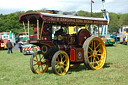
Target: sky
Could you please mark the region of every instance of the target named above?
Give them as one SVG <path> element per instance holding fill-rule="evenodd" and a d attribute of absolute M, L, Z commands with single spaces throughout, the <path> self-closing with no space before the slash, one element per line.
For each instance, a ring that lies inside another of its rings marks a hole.
<path fill-rule="evenodd" d="M 0 0 L 0 14 L 6 14 L 13 13 L 17 11 L 21 11 L 36 10 L 40 10 L 45 8 L 46 9 L 50 10 L 54 10 L 69 11 L 67 12 L 73 11 L 77 11 L 82 10 L 90 12 L 91 10 L 91 0 Z M 105 7 L 108 12 L 121 13 L 121 14 L 124 13 L 128 13 L 128 4 L 127 6 L 128 0 L 105 0 Z M 92 11 L 95 12 L 101 12 L 101 9 L 103 9 L 102 0 L 92 0 L 95 2 L 92 5 Z"/>

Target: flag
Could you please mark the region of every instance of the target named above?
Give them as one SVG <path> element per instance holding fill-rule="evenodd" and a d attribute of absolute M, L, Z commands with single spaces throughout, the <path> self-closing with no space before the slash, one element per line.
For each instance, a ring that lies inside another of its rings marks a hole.
<path fill-rule="evenodd" d="M 102 2 L 105 2 L 105 0 L 102 0 Z"/>
<path fill-rule="evenodd" d="M 93 2 L 95 1 L 91 0 L 91 3 L 95 3 Z"/>

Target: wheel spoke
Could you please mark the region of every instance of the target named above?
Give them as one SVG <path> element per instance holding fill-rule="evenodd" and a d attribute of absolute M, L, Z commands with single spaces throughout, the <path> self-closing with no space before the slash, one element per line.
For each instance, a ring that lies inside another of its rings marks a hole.
<path fill-rule="evenodd" d="M 100 56 L 103 54 L 96 54 Z"/>
<path fill-rule="evenodd" d="M 60 54 L 60 58 L 64 57 L 62 56 L 64 55 Z"/>
<path fill-rule="evenodd" d="M 60 65 L 56 64 L 58 65 L 55 65 L 55 69 L 56 68 Z"/>
<path fill-rule="evenodd" d="M 38 68 L 38 65 L 37 68 L 36 67 L 35 72 Z"/>
<path fill-rule="evenodd" d="M 99 64 L 96 59 L 97 66 Z"/>
<path fill-rule="evenodd" d="M 66 64 L 63 66 L 67 67 L 69 65 Z"/>
<path fill-rule="evenodd" d="M 64 70 L 64 65 L 62 67 Z"/>
<path fill-rule="evenodd" d="M 64 73 L 65 69 L 63 65 L 62 68 L 63 71 Z"/>
<path fill-rule="evenodd" d="M 41 64 L 42 72 L 44 70 L 42 65 Z"/>
<path fill-rule="evenodd" d="M 41 61 L 41 57 L 39 53 L 40 62 Z"/>
<path fill-rule="evenodd" d="M 60 72 L 61 71 L 61 67 L 60 65 L 58 72 Z"/>
<path fill-rule="evenodd" d="M 63 61 L 63 57 L 61 57 L 61 63 Z"/>
<path fill-rule="evenodd" d="M 48 59 L 44 59 L 42 62 L 41 60 L 42 64 L 46 64 L 47 60 Z"/>
<path fill-rule="evenodd" d="M 89 55 L 90 54 L 92 53 L 88 51 Z"/>
<path fill-rule="evenodd" d="M 64 56 L 62 55 L 64 54 L 60 54 L 60 57 Z"/>
<path fill-rule="evenodd" d="M 66 63 L 62 66 L 66 66 L 67 68 L 67 63 Z"/>
<path fill-rule="evenodd" d="M 65 63 L 67 61 L 65 60 L 62 62 Z"/>
<path fill-rule="evenodd" d="M 101 49 L 99 49 L 96 51 L 97 53 L 101 51 Z"/>
<path fill-rule="evenodd" d="M 40 73 L 40 65 L 38 65 L 38 69 Z"/>
<path fill-rule="evenodd" d="M 61 58 L 61 63 L 63 61 L 64 55 L 62 55 Z"/>
<path fill-rule="evenodd" d="M 99 57 L 97 56 L 98 61 L 100 61 Z"/>
<path fill-rule="evenodd" d="M 92 65 L 93 65 L 93 59 L 92 56 L 89 63 Z"/>
<path fill-rule="evenodd" d="M 96 50 L 101 44 L 100 42 L 95 49 Z"/>
<path fill-rule="evenodd" d="M 45 57 L 42 55 L 43 56 L 39 59 L 41 60 Z"/>
<path fill-rule="evenodd" d="M 55 61 L 55 65 L 59 65 L 59 61 Z"/>
<path fill-rule="evenodd" d="M 93 62 L 93 57 L 91 57 L 91 62 Z"/>
<path fill-rule="evenodd" d="M 37 55 L 36 57 L 37 62 L 38 60 Z"/>
<path fill-rule="evenodd" d="M 60 62 L 59 61 L 59 58 L 57 56 L 56 61 Z"/>
<path fill-rule="evenodd" d="M 61 68 L 60 73 L 62 73 L 62 69 Z"/>
<path fill-rule="evenodd" d="M 59 61 L 55 61 L 55 65 L 58 65 L 59 63 Z"/>
<path fill-rule="evenodd" d="M 95 48 L 95 40 L 94 42 L 94 50 Z"/>
<path fill-rule="evenodd" d="M 66 72 L 65 68 L 64 71 L 65 72 Z"/>
<path fill-rule="evenodd" d="M 36 60 L 32 60 L 36 62 L 38 61 Z"/>
<path fill-rule="evenodd" d="M 87 58 L 90 58 L 94 55 L 91 55 Z"/>
<path fill-rule="evenodd" d="M 89 47 L 90 50 L 93 51 L 92 48 Z"/>
<path fill-rule="evenodd" d="M 37 63 L 35 64 L 33 64 L 33 66 L 38 65 Z"/>

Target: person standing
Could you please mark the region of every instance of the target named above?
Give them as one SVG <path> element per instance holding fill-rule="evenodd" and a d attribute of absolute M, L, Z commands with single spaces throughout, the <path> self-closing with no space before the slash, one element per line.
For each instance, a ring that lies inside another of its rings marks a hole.
<path fill-rule="evenodd" d="M 22 47 L 23 43 L 20 39 L 19 46 L 20 51 L 22 54 Z"/>
<path fill-rule="evenodd" d="M 11 42 L 10 41 L 9 39 L 6 44 L 8 50 L 7 53 L 10 54 L 10 50 L 12 54 L 13 53 L 12 50 L 13 46 Z"/>

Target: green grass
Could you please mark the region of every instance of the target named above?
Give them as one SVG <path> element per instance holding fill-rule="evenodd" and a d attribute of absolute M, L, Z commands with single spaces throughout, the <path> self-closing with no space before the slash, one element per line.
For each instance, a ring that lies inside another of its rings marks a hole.
<path fill-rule="evenodd" d="M 46 73 L 40 75 L 34 74 L 31 72 L 29 62 L 31 56 L 24 56 L 24 55 L 17 51 L 13 52 L 13 54 L 7 54 L 6 50 L 4 51 L 0 51 L 0 85 L 127 85 L 128 81 L 128 46 L 124 45 L 118 45 L 109 47 L 111 46 L 106 47 L 107 51 L 107 60 L 105 65 L 104 68 L 97 70 L 87 70 L 83 64 L 78 68 L 77 69 L 69 70 L 67 74 L 63 76 L 59 76 L 53 73 L 51 67 L 50 67 Z"/>

